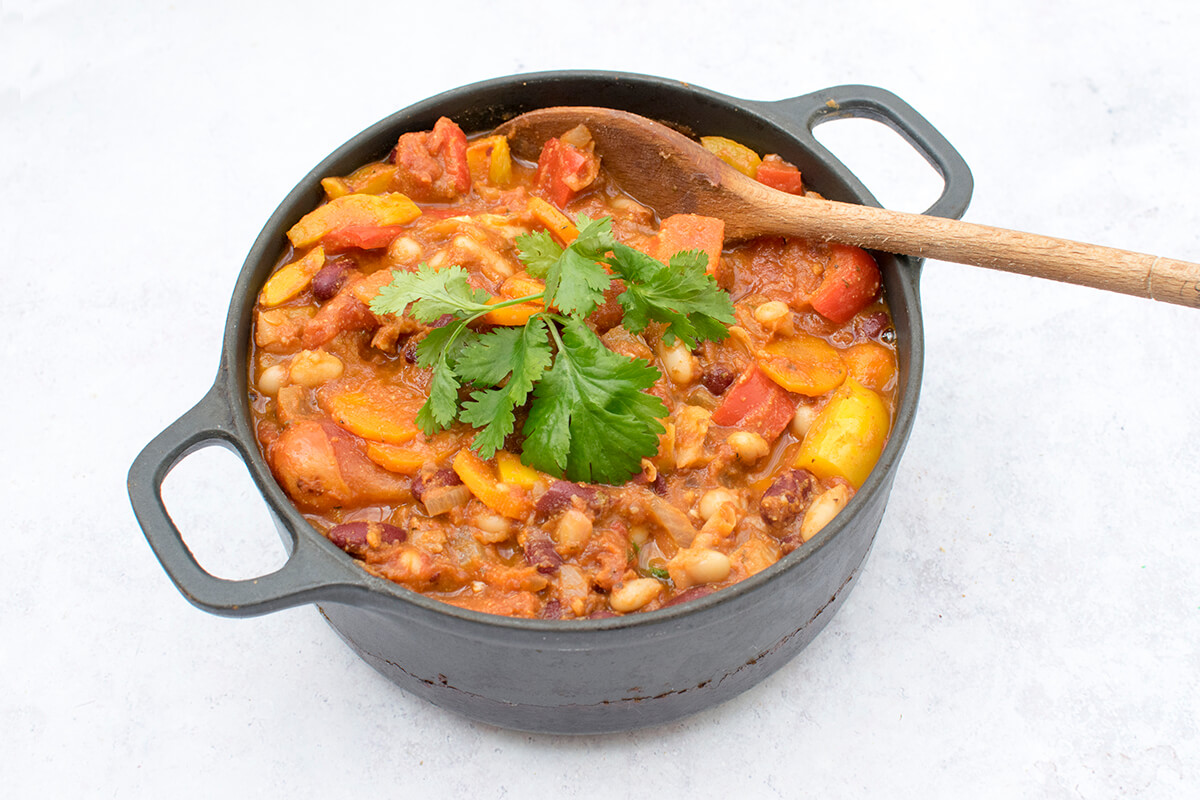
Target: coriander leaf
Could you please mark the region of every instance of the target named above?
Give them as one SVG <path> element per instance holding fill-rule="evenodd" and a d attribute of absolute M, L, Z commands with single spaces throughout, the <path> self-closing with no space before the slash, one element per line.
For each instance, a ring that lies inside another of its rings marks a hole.
<path fill-rule="evenodd" d="M 457 265 L 436 271 L 423 262 L 415 272 L 396 270 L 392 272 L 392 281 L 383 287 L 370 303 L 371 310 L 379 314 L 393 313 L 400 314 L 412 303 L 410 314 L 421 323 L 428 324 L 446 314 L 457 315 L 487 312 L 488 292 L 469 286 L 467 271 Z"/>
<path fill-rule="evenodd" d="M 449 426 L 459 414 L 459 401 L 458 392 L 460 385 L 454 366 L 458 353 L 465 347 L 471 346 L 481 335 L 466 327 L 466 320 L 456 319 L 443 326 L 431 329 L 417 345 L 416 352 L 418 366 L 431 369 L 432 373 L 428 399 L 418 412 L 415 419 L 419 427 L 428 435 Z"/>
<path fill-rule="evenodd" d="M 556 243 L 548 231 L 539 231 L 516 237 L 515 242 L 518 249 L 518 257 L 525 266 L 528 274 L 536 278 L 544 278 L 551 265 L 562 255 L 563 248 Z"/>
<path fill-rule="evenodd" d="M 440 361 L 445 360 L 449 363 L 453 361 L 452 354 L 447 348 L 452 348 L 464 334 L 474 333 L 465 329 L 465 323 L 460 320 L 454 320 L 443 326 L 430 329 L 418 343 L 415 352 L 418 366 L 424 368 L 432 368 Z"/>
<path fill-rule="evenodd" d="M 707 257 L 702 251 L 689 251 L 675 254 L 666 264 L 621 243 L 613 243 L 612 255 L 607 261 L 616 273 L 625 280 L 626 290 L 617 298 L 624 311 L 623 326 L 632 333 L 640 333 L 651 320 L 668 324 L 662 338 L 669 344 L 678 338 L 691 348 L 704 339 L 720 340 L 729 335 L 725 325 L 734 323 L 732 303 L 727 293 L 720 290 L 713 277 L 705 272 Z"/>
<path fill-rule="evenodd" d="M 429 399 L 418 411 L 415 421 L 425 434 L 429 435 L 449 426 L 458 414 L 458 395 L 459 383 L 447 361 L 446 349 L 439 352 L 439 358 L 434 364 L 429 390 Z"/>
<path fill-rule="evenodd" d="M 553 366 L 534 387 L 529 416 L 523 430 L 525 434 L 524 452 L 526 464 L 550 473 L 565 473 L 570 481 L 622 483 L 641 468 L 641 459 L 657 452 L 658 436 L 665 431 L 659 420 L 668 414 L 662 399 L 644 392 L 660 377 L 658 371 L 644 361 L 635 360 L 609 350 L 581 320 L 570 318 L 565 320 L 561 337 L 551 328 L 559 347 Z"/>
<path fill-rule="evenodd" d="M 585 317 L 598 306 L 611 282 L 611 277 L 601 262 L 614 243 L 610 217 L 592 220 L 582 214 L 577 217 L 578 236 L 545 270 L 545 287 L 547 302 L 568 315 Z"/>
<path fill-rule="evenodd" d="M 460 419 L 481 430 L 475 436 L 473 447 L 483 458 L 491 458 L 513 431 L 515 422 L 514 409 L 524 403 L 535 382 L 541 378 L 551 363 L 552 355 L 545 319 L 534 316 L 524 327 L 498 330 L 480 337 L 462 351 L 455 371 L 465 380 L 488 385 L 497 384 L 508 374 L 509 378 L 505 386 L 473 392 L 470 399 L 464 403 Z"/>

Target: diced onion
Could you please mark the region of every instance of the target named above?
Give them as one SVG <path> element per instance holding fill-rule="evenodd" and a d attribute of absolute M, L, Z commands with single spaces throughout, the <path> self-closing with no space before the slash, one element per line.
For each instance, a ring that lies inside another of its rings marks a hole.
<path fill-rule="evenodd" d="M 427 512 L 430 516 L 436 516 L 458 506 L 465 504 L 472 496 L 470 489 L 466 485 L 459 484 L 453 486 L 436 488 L 427 490 L 422 498 Z"/>

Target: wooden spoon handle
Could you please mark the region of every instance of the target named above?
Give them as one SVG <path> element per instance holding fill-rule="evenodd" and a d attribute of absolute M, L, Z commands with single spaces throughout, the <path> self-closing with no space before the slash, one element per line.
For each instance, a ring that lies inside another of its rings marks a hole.
<path fill-rule="evenodd" d="M 1200 309 L 1200 264 L 954 220 L 824 200 L 797 198 L 791 203 L 778 203 L 780 218 L 771 222 L 781 226 L 789 223 L 820 231 L 819 238 L 844 242 L 882 251 L 984 267 L 1128 294 Z"/>

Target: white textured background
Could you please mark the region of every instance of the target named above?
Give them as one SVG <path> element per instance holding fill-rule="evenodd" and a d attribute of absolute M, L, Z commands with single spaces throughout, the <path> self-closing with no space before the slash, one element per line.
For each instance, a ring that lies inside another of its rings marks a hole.
<path fill-rule="evenodd" d="M 136 451 L 204 394 L 214 375 L 229 295 L 245 254 L 270 212 L 303 174 L 352 134 L 399 108 L 458 85 L 509 73 L 570 67 L 656 73 L 748 99 L 779 99 L 846 82 L 890 88 L 932 121 L 972 165 L 977 189 L 966 219 L 1200 261 L 1200 5 L 1188 0 L 1132 4 L 1009 2 L 674 3 L 446 3 L 12 2 L 0 0 L 0 226 L 4 531 L 0 539 L 0 783 L 4 797 L 908 797 L 1195 798 L 1200 778 L 1200 311 L 931 261 L 922 276 L 928 352 L 920 413 L 874 550 L 853 594 L 823 635 L 784 669 L 737 700 L 673 725 L 621 735 L 567 739 L 510 733 L 448 714 L 394 688 L 348 650 L 310 607 L 240 621 L 200 613 L 172 588 L 134 523 L 124 477 Z M 282 548 L 236 459 L 221 450 L 190 457 L 167 482 L 167 499 L 202 562 L 227 578 L 262 574 L 281 562 Z M 820 131 L 886 204 L 918 211 L 938 190 L 926 166 L 873 123 L 835 122 Z"/>

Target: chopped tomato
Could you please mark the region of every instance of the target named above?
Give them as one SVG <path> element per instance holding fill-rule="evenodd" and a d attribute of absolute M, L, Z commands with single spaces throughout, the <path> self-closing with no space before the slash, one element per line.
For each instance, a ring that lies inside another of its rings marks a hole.
<path fill-rule="evenodd" d="M 599 163 L 594 154 L 556 138 L 546 140 L 540 155 L 534 181 L 537 191 L 559 208 L 563 207 L 594 180 L 598 173 Z"/>
<path fill-rule="evenodd" d="M 824 317 L 839 324 L 847 322 L 874 299 L 881 286 L 881 274 L 873 257 L 863 249 L 849 245 L 833 244 L 831 248 L 831 255 L 821 283 L 809 298 L 812 307 Z"/>
<path fill-rule="evenodd" d="M 711 421 L 718 425 L 735 427 L 759 434 L 769 442 L 774 441 L 788 425 L 794 414 L 796 405 L 789 393 L 773 381 L 756 365 L 752 365 L 724 394 L 722 401 L 712 413 Z"/>
<path fill-rule="evenodd" d="M 466 154 L 467 142 L 465 134 L 457 124 L 445 117 L 441 117 L 435 124 L 429 136 L 429 146 L 430 152 L 441 157 L 446 174 L 450 177 L 458 194 L 465 194 L 471 187 L 471 178 Z"/>
<path fill-rule="evenodd" d="M 659 260 L 666 261 L 678 251 L 701 250 L 708 255 L 707 273 L 713 274 L 717 267 L 724 244 L 724 221 L 718 218 L 689 214 L 677 214 L 665 218 L 662 222 L 658 234 L 655 255 Z"/>
<path fill-rule="evenodd" d="M 328 253 L 337 253 L 356 248 L 367 250 L 379 249 L 386 247 L 404 230 L 403 226 L 346 225 L 334 229 L 323 238 L 323 245 Z"/>
<path fill-rule="evenodd" d="M 803 194 L 803 182 L 801 173 L 796 166 L 784 160 L 779 155 L 769 154 L 763 159 L 756 172 L 756 180 L 763 184 L 781 191 L 793 194 Z"/>
<path fill-rule="evenodd" d="M 431 131 L 406 133 L 400 136 L 390 158 L 396 166 L 395 180 L 403 192 L 421 202 L 450 201 L 469 192 L 471 185 L 471 177 L 466 153 L 467 143 L 465 135 L 459 126 L 444 116 L 438 120 Z"/>

